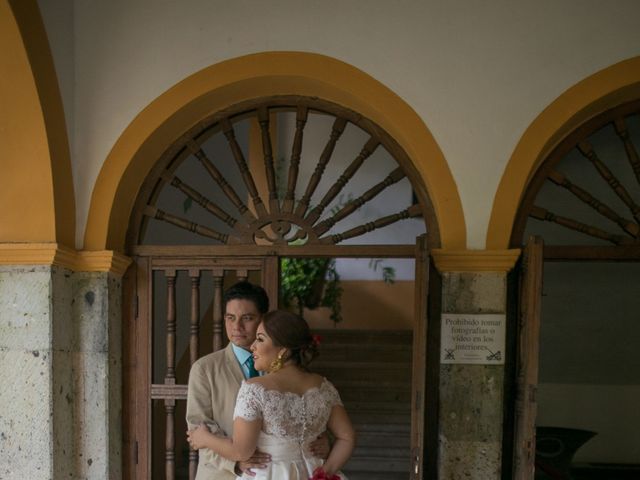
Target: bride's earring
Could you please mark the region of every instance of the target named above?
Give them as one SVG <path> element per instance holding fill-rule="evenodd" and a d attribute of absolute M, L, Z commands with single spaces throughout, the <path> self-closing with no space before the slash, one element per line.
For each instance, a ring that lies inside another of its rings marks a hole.
<path fill-rule="evenodd" d="M 274 360 L 271 363 L 269 369 L 269 373 L 273 373 L 281 369 L 283 365 L 283 353 L 279 353 L 278 357 Z"/>

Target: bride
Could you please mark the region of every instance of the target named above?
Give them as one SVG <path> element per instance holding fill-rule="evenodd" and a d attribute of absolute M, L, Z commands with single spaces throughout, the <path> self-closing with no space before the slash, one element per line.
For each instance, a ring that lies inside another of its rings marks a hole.
<path fill-rule="evenodd" d="M 195 449 L 208 448 L 231 460 L 244 461 L 250 458 L 256 449 L 271 455 L 271 462 L 264 468 L 255 470 L 255 476 L 245 473 L 241 478 L 261 480 L 306 480 L 311 477 L 319 479 L 347 479 L 338 471 L 350 457 L 354 447 L 355 433 L 335 387 L 323 377 L 308 372 L 307 366 L 317 354 L 317 346 L 304 319 L 290 312 L 276 310 L 266 314 L 257 330 L 256 339 L 251 348 L 256 369 L 268 373 L 243 382 L 236 399 L 232 439 L 211 434 L 204 424 L 187 433 L 190 445 Z M 324 462 L 310 453 L 309 444 L 328 429 L 335 439 L 328 457 Z"/>

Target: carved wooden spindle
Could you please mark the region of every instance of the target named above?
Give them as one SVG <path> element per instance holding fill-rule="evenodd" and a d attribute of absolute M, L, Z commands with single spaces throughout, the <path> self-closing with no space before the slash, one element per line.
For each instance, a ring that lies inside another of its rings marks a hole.
<path fill-rule="evenodd" d="M 617 133 L 623 143 L 629 162 L 633 170 L 637 180 L 640 184 L 640 158 L 630 137 L 625 123 L 623 118 L 619 118 L 614 121 L 614 126 Z"/>
<path fill-rule="evenodd" d="M 236 276 L 238 281 L 247 281 L 248 279 L 248 270 L 244 269 L 240 269 L 236 270 Z"/>
<path fill-rule="evenodd" d="M 222 336 L 223 332 L 223 324 L 224 305 L 222 305 L 223 272 L 219 270 L 213 270 L 213 286 L 214 290 L 213 295 L 213 351 L 215 352 L 223 348 L 223 340 Z"/>
<path fill-rule="evenodd" d="M 269 123 L 269 112 L 266 106 L 258 109 L 258 119 L 261 131 L 262 143 L 264 158 L 265 170 L 269 195 L 269 207 L 272 214 L 280 211 L 278 196 L 277 192 L 276 177 L 274 168 L 271 138 Z"/>
<path fill-rule="evenodd" d="M 176 278 L 176 271 L 172 269 L 164 271 L 167 282 L 167 307 L 166 330 L 166 357 L 167 367 L 164 384 L 175 385 L 176 320 L 176 290 L 175 286 Z M 167 480 L 175 480 L 175 439 L 174 422 L 175 400 L 171 399 L 165 399 L 166 420 L 165 441 L 165 472 Z"/>
<path fill-rule="evenodd" d="M 167 283 L 167 307 L 166 330 L 166 353 L 167 369 L 165 377 L 165 383 L 175 383 L 175 360 L 176 338 L 176 290 L 175 286 L 176 278 L 176 270 L 166 270 L 165 275 Z"/>
<path fill-rule="evenodd" d="M 621 228 L 634 237 L 637 237 L 640 232 L 640 226 L 632 221 L 623 218 L 605 204 L 601 202 L 586 191 L 573 183 L 561 173 L 556 171 L 551 171 L 548 177 L 552 182 L 562 187 L 572 193 L 579 199 L 599 213 L 609 219 L 618 224 Z"/>
<path fill-rule="evenodd" d="M 598 172 L 601 176 L 631 211 L 636 221 L 640 223 L 640 208 L 633 200 L 625 188 L 609 169 L 598 157 L 589 142 L 583 141 L 578 143 L 578 149 L 586 158 L 592 162 Z"/>
<path fill-rule="evenodd" d="M 290 164 L 288 174 L 288 182 L 282 209 L 285 213 L 292 213 L 295 199 L 295 192 L 299 170 L 302 146 L 304 128 L 306 124 L 308 116 L 308 108 L 305 106 L 298 106 L 296 116 L 296 129 L 292 149 Z"/>
<path fill-rule="evenodd" d="M 191 305 L 190 328 L 190 364 L 193 365 L 199 356 L 199 331 L 200 309 L 200 270 L 193 269 L 188 272 L 191 280 Z M 189 480 L 194 480 L 197 472 L 198 458 L 198 451 L 191 448 L 189 450 Z"/>
<path fill-rule="evenodd" d="M 255 217 L 224 177 L 207 156 L 205 152 L 192 140 L 189 140 L 186 144 L 189 149 L 192 153 L 202 164 L 212 178 L 245 219 L 250 222 L 256 219 Z"/>
<path fill-rule="evenodd" d="M 347 124 L 347 120 L 342 118 L 336 118 L 333 125 L 330 137 L 321 155 L 318 163 L 310 179 L 305 192 L 298 205 L 295 211 L 296 215 L 303 217 L 306 213 L 310 200 L 321 178 L 334 150 L 336 144 L 343 132 Z"/>
<path fill-rule="evenodd" d="M 625 237 L 618 235 L 611 234 L 595 227 L 565 217 L 559 216 L 541 207 L 533 206 L 529 214 L 532 217 L 540 220 L 552 222 L 570 229 L 590 236 L 608 241 L 614 244 L 628 244 L 632 242 Z"/>
<path fill-rule="evenodd" d="M 169 172 L 164 172 L 161 177 L 170 184 L 181 191 L 195 202 L 203 207 L 232 228 L 237 224 L 237 220 L 228 214 L 207 198 L 196 190 L 184 182 L 178 177 Z"/>
<path fill-rule="evenodd" d="M 196 269 L 188 270 L 191 281 L 191 305 L 190 328 L 190 364 L 193 365 L 199 356 L 199 332 L 200 310 L 200 271 Z"/>
<path fill-rule="evenodd" d="M 166 420 L 165 441 L 165 476 L 166 480 L 175 480 L 175 425 L 175 399 L 165 399 Z"/>
<path fill-rule="evenodd" d="M 342 233 L 328 236 L 320 239 L 320 243 L 325 244 L 337 244 L 347 239 L 359 236 L 372 231 L 389 225 L 404 219 L 419 216 L 422 214 L 420 206 L 416 204 L 400 212 L 380 218 L 372 222 L 360 225 Z"/>
<path fill-rule="evenodd" d="M 189 453 L 189 480 L 195 480 L 197 473 L 198 461 L 199 455 L 198 451 L 190 448 Z"/>
<path fill-rule="evenodd" d="M 312 224 L 318 219 L 329 204 L 340 192 L 361 166 L 366 159 L 375 151 L 379 144 L 378 140 L 372 137 L 364 146 L 358 155 L 337 180 L 335 184 L 331 186 L 318 205 L 312 209 L 305 220 Z"/>
<path fill-rule="evenodd" d="M 385 189 L 401 180 L 405 175 L 401 168 L 399 167 L 394 170 L 382 181 L 375 185 L 362 195 L 355 199 L 350 201 L 335 214 L 331 217 L 321 222 L 313 228 L 317 236 L 320 236 L 330 229 L 336 223 L 354 212 L 364 204 L 372 199 Z"/>
<path fill-rule="evenodd" d="M 216 240 L 226 245 L 230 235 L 224 234 L 177 216 L 170 214 L 148 204 L 143 213 L 147 216 L 153 218 L 169 223 L 184 229 Z"/>
<path fill-rule="evenodd" d="M 241 149 L 235 137 L 235 133 L 233 127 L 228 119 L 222 119 L 220 122 L 222 129 L 242 177 L 246 187 L 252 199 L 253 204 L 259 217 L 267 216 L 268 214 L 264 205 L 260 197 L 256 186 Z"/>

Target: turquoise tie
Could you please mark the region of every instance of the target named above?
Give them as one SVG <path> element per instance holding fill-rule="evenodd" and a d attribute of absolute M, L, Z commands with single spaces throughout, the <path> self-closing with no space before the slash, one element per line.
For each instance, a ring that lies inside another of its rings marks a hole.
<path fill-rule="evenodd" d="M 259 376 L 259 374 L 254 365 L 254 360 L 252 356 L 251 356 L 245 361 L 245 365 L 247 366 L 249 373 L 249 378 L 251 378 Z"/>

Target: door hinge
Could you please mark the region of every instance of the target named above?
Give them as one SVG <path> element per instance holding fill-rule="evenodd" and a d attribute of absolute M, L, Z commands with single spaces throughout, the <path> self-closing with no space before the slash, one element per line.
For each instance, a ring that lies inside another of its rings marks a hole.
<path fill-rule="evenodd" d="M 139 297 L 140 296 L 136 295 L 134 301 L 134 308 L 135 314 L 134 318 L 137 319 L 139 315 Z"/>

